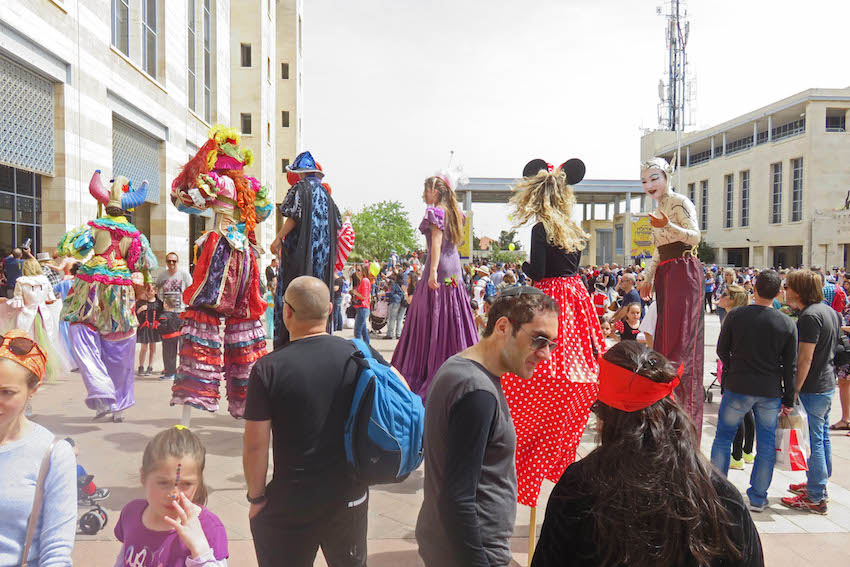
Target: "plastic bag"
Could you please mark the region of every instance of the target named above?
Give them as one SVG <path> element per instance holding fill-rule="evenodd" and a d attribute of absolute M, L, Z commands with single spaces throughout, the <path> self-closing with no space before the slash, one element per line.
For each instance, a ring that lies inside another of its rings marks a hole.
<path fill-rule="evenodd" d="M 790 415 L 786 416 L 779 415 L 776 433 L 776 468 L 781 470 L 794 471 L 808 471 L 807 458 L 809 454 L 809 450 L 807 416 L 801 406 L 797 404 Z"/>

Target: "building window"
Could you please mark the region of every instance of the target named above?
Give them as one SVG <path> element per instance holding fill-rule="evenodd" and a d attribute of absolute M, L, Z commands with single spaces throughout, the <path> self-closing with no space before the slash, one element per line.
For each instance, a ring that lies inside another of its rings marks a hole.
<path fill-rule="evenodd" d="M 282 117 L 282 122 L 281 120 L 282 127 L 287 128 L 290 126 L 290 112 L 288 111 L 282 111 L 281 115 Z"/>
<path fill-rule="evenodd" d="M 271 83 L 271 61 L 270 57 L 267 57 L 267 82 Z"/>
<path fill-rule="evenodd" d="M 212 104 L 212 62 L 211 57 L 212 45 L 212 32 L 213 28 L 212 23 L 211 4 L 211 0 L 203 0 L 204 50 L 204 117 L 207 122 L 212 122 L 213 113 Z"/>
<path fill-rule="evenodd" d="M 271 123 L 267 122 L 267 129 L 266 138 L 266 142 L 270 144 L 271 143 L 271 139 L 270 124 Z"/>
<path fill-rule="evenodd" d="M 252 135 L 252 117 L 250 113 L 240 113 L 240 127 L 242 134 L 247 135 Z"/>
<path fill-rule="evenodd" d="M 197 111 L 196 98 L 196 28 L 195 5 L 195 0 L 188 0 L 187 23 L 187 95 L 188 107 L 193 111 Z"/>
<path fill-rule="evenodd" d="M 782 203 L 782 162 L 771 164 L 772 178 L 771 203 L 771 223 L 776 224 L 781 223 Z"/>
<path fill-rule="evenodd" d="M 708 181 L 704 179 L 701 183 L 701 230 L 706 231 L 708 228 Z"/>
<path fill-rule="evenodd" d="M 696 194 L 695 185 L 694 183 L 690 183 L 689 185 L 688 183 L 688 197 L 691 201 L 691 202 L 695 204 L 696 202 Z"/>
<path fill-rule="evenodd" d="M 741 199 L 741 212 L 740 223 L 741 227 L 749 227 L 750 186 L 750 180 L 749 171 L 743 171 L 740 175 Z"/>
<path fill-rule="evenodd" d="M 282 168 L 282 173 L 286 174 L 287 173 L 287 169 L 286 169 L 290 162 L 289 159 L 284 158 L 281 160 Z"/>
<path fill-rule="evenodd" d="M 160 164 L 161 160 L 160 141 L 131 125 L 122 121 L 114 119 L 112 124 L 113 128 L 112 133 L 113 169 L 114 175 L 122 175 L 128 178 L 134 187 L 138 187 L 143 181 L 148 180 L 146 202 L 160 204 Z"/>
<path fill-rule="evenodd" d="M 281 63 L 281 79 L 284 80 L 288 80 L 289 78 L 289 64 L 287 63 Z"/>
<path fill-rule="evenodd" d="M 615 225 L 615 254 L 620 255 L 624 254 L 624 232 L 623 225 Z"/>
<path fill-rule="evenodd" d="M 41 176 L 30 172 L 3 165 L 0 165 L 0 240 L 2 244 L 0 252 L 3 256 L 10 253 L 12 248 L 21 246 L 28 238 L 32 240 L 31 250 L 33 254 L 43 250 L 43 245 L 41 231 Z"/>
<path fill-rule="evenodd" d="M 302 20 L 301 16 L 299 16 L 298 21 L 298 54 L 302 53 Z"/>
<path fill-rule="evenodd" d="M 112 45 L 124 54 L 129 56 L 129 0 L 111 0 L 111 25 Z"/>
<path fill-rule="evenodd" d="M 803 158 L 798 158 L 791 160 L 792 173 L 791 216 L 791 222 L 802 221 L 803 193 Z"/>
<path fill-rule="evenodd" d="M 733 228 L 734 187 L 733 175 L 730 174 L 725 176 L 725 192 L 724 215 L 724 228 Z"/>
<path fill-rule="evenodd" d="M 846 109 L 834 109 L 828 108 L 826 111 L 826 132 L 846 132 Z"/>
<path fill-rule="evenodd" d="M 242 43 L 240 46 L 241 63 L 241 67 L 251 67 L 252 63 L 252 48 L 251 44 Z"/>
<path fill-rule="evenodd" d="M 157 78 L 157 0 L 142 0 L 142 61 L 145 72 L 152 77 Z"/>

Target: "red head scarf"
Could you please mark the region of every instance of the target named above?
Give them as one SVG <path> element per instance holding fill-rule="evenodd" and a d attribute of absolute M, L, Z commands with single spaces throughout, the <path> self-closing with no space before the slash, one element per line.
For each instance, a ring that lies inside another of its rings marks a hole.
<path fill-rule="evenodd" d="M 655 382 L 630 370 L 614 364 L 600 357 L 599 388 L 598 400 L 609 406 L 627 412 L 634 412 L 645 408 L 664 398 L 670 396 L 674 388 L 679 384 L 684 365 L 680 365 L 678 372 L 678 377 L 669 383 L 661 383 Z"/>

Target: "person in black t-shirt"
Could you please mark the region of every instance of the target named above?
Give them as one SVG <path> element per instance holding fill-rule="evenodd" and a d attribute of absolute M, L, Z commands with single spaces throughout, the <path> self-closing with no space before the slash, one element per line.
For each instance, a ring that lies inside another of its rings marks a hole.
<path fill-rule="evenodd" d="M 259 567 L 285 564 L 292 567 L 311 567 L 320 546 L 329 565 L 344 567 L 366 566 L 366 534 L 368 487 L 351 476 L 344 449 L 344 428 L 356 385 L 357 367 L 347 363 L 356 349 L 352 342 L 326 333 L 326 321 L 332 309 L 329 289 L 322 281 L 311 276 L 301 276 L 290 283 L 284 295 L 283 322 L 289 333 L 290 343 L 258 360 L 253 368 L 248 387 L 243 458 L 245 476 L 248 484 L 249 516 Z M 267 486 L 268 449 L 272 431 L 274 442 L 274 470 L 271 482 Z M 388 363 L 372 349 L 372 356 L 382 364 Z"/>
<path fill-rule="evenodd" d="M 161 379 L 166 380 L 175 380 L 177 356 L 181 339 L 181 331 L 183 323 L 179 313 L 174 310 L 178 308 L 178 300 L 174 297 L 166 297 L 164 304 L 164 311 L 158 315 L 158 330 L 162 343 L 162 357 L 164 369 Z"/>
<path fill-rule="evenodd" d="M 342 290 L 345 282 L 341 271 L 337 271 L 336 276 L 333 282 L 333 314 L 332 318 L 333 328 L 334 331 L 339 331 L 343 329 L 342 304 Z"/>
<path fill-rule="evenodd" d="M 788 274 L 786 281 L 786 300 L 791 309 L 802 310 L 797 322 L 799 343 L 798 348 L 796 386 L 800 400 L 807 414 L 811 446 L 806 483 L 792 484 L 788 490 L 797 496 L 781 499 L 782 505 L 825 515 L 827 511 L 826 484 L 831 472 L 831 449 L 828 420 L 836 382 L 833 360 L 841 331 L 841 320 L 837 312 L 824 302 L 822 284 L 819 273 L 807 270 L 797 270 Z M 783 408 L 784 413 L 790 412 L 790 408 Z"/>

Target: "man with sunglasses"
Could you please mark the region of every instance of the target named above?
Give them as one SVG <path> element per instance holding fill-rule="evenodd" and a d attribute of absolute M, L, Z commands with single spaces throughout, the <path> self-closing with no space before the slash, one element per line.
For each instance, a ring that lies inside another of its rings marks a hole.
<path fill-rule="evenodd" d="M 548 359 L 557 345 L 559 308 L 556 301 L 538 289 L 530 287 L 507 288 L 496 299 L 489 311 L 487 324 L 481 340 L 475 345 L 448 359 L 436 374 L 426 400 L 424 501 L 418 518 L 416 533 L 420 553 L 427 567 L 503 566 L 511 562 L 510 540 L 516 516 L 517 482 L 515 465 L 516 435 L 507 402 L 501 387 L 501 375 L 510 372 L 526 380 L 531 378 L 538 363 Z"/>
<path fill-rule="evenodd" d="M 166 263 L 167 269 L 158 276 L 156 282 L 156 287 L 159 294 L 159 299 L 164 302 L 166 298 L 171 297 L 176 298 L 176 306 L 174 311 L 179 313 L 185 311 L 185 305 L 182 299 L 183 291 L 192 284 L 192 278 L 189 273 L 182 269 L 178 268 L 179 259 L 177 253 L 171 252 L 166 255 Z"/>

